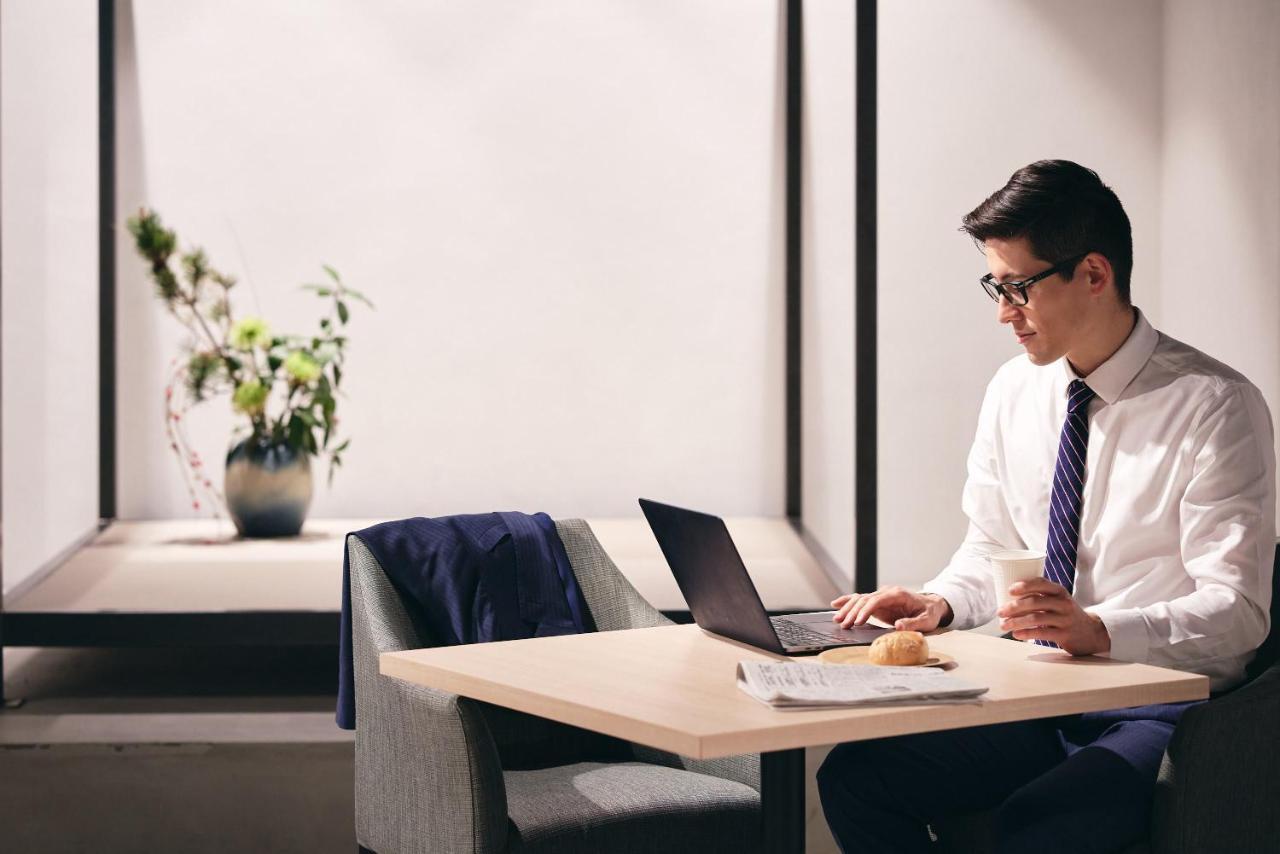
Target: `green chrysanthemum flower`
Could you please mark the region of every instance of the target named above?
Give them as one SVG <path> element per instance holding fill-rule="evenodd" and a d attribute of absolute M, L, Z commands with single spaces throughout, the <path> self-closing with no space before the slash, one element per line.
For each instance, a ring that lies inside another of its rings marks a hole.
<path fill-rule="evenodd" d="M 313 354 L 317 362 L 323 365 L 328 363 L 337 358 L 340 352 L 338 347 L 335 343 L 328 341 L 323 342 L 315 349 Z"/>
<path fill-rule="evenodd" d="M 293 381 L 299 384 L 305 384 L 313 381 L 321 375 L 321 366 L 308 352 L 298 350 L 292 352 L 286 357 L 283 367 Z"/>
<path fill-rule="evenodd" d="M 252 379 L 237 386 L 233 394 L 232 402 L 235 409 L 251 416 L 259 414 L 263 411 L 270 389 L 257 379 Z"/>
<path fill-rule="evenodd" d="M 268 347 L 270 343 L 270 331 L 267 323 L 262 318 L 249 316 L 235 323 L 230 330 L 230 340 L 233 347 L 239 350 L 246 351 L 251 350 L 256 346 Z"/>

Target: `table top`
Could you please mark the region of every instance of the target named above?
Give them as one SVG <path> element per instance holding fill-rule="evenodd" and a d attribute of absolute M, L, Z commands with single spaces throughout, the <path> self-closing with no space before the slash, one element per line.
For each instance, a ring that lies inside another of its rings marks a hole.
<path fill-rule="evenodd" d="M 774 710 L 747 695 L 736 686 L 736 664 L 741 660 L 778 660 L 782 657 L 706 633 L 694 625 L 673 626 L 405 651 L 381 655 L 380 669 L 385 675 L 568 723 L 693 758 L 712 758 L 1140 705 L 1208 698 L 1210 684 L 1205 676 L 1097 657 L 1072 657 L 1061 651 L 975 633 L 946 631 L 929 637 L 930 647 L 955 657 L 958 666 L 949 673 L 990 688 L 982 704 L 909 706 L 823 710 Z"/>
<path fill-rule="evenodd" d="M 261 540 L 240 539 L 227 519 L 115 521 L 27 592 L 5 599 L 6 611 L 75 613 L 108 611 L 162 613 L 245 611 L 337 611 L 340 600 L 344 534 L 376 524 L 368 519 L 309 519 L 298 537 Z M 825 608 L 839 590 L 785 519 L 743 518 L 725 520 L 768 609 L 777 611 Z M 587 519 L 602 546 L 643 597 L 663 611 L 688 609 L 652 534 L 643 518 Z"/>

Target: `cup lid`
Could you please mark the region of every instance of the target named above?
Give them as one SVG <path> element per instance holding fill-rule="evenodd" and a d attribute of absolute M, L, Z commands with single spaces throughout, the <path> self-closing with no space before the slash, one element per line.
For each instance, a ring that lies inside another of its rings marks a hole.
<path fill-rule="evenodd" d="M 1044 552 L 1032 550 L 1001 550 L 987 555 L 987 560 L 1001 560 L 1005 561 L 1020 560 L 1032 560 L 1039 559 L 1043 560 L 1046 556 Z"/>

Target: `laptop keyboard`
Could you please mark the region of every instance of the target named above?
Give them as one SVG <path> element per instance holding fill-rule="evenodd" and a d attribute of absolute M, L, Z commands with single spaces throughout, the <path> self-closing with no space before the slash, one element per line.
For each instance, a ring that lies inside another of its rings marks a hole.
<path fill-rule="evenodd" d="M 771 618 L 771 622 L 780 640 L 784 647 L 826 645 L 831 644 L 834 639 L 832 635 L 812 630 L 798 623 L 778 618 Z"/>

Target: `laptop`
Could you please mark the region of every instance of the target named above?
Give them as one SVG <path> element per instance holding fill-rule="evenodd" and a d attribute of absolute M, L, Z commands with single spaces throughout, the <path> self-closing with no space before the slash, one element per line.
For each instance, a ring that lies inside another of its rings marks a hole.
<path fill-rule="evenodd" d="M 810 653 L 836 647 L 870 644 L 875 638 L 891 630 L 867 625 L 842 629 L 832 618 L 834 610 L 770 617 L 767 612 L 722 518 L 645 499 L 638 500 L 697 624 L 706 631 L 773 652 L 788 655 Z"/>

